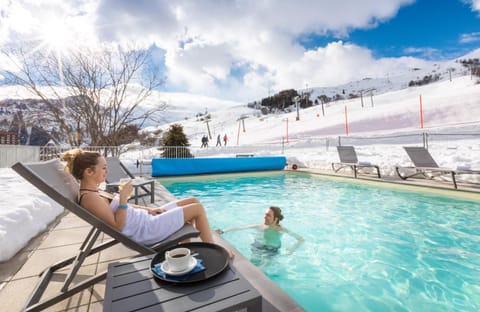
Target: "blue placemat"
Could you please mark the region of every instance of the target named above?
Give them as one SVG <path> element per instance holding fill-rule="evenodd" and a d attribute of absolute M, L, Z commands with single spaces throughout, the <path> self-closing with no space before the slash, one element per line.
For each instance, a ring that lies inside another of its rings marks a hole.
<path fill-rule="evenodd" d="M 200 272 L 204 270 L 205 270 L 205 266 L 202 265 L 203 260 L 197 258 L 197 263 L 195 267 L 190 271 L 189 272 L 179 276 L 173 276 L 168 274 L 161 269 L 161 263 L 158 263 L 153 266 L 152 271 L 159 276 L 165 279 L 181 281 L 186 281 L 190 275 Z"/>

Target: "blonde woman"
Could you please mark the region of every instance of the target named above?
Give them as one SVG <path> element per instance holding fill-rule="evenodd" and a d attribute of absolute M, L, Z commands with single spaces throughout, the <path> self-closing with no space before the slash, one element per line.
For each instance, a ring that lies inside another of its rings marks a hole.
<path fill-rule="evenodd" d="M 76 178 L 80 183 L 78 203 L 93 214 L 135 241 L 145 244 L 151 244 L 164 239 L 181 228 L 186 223 L 191 223 L 199 230 L 201 241 L 215 243 L 204 206 L 195 198 L 187 198 L 176 201 L 170 202 L 160 207 L 153 208 L 129 204 L 128 200 L 133 188 L 130 181 L 116 195 L 100 191 L 98 188 L 101 183 L 105 181 L 108 171 L 105 159 L 97 152 L 84 151 L 80 149 L 73 149 L 62 154 L 62 160 L 66 162 L 66 170 Z"/>

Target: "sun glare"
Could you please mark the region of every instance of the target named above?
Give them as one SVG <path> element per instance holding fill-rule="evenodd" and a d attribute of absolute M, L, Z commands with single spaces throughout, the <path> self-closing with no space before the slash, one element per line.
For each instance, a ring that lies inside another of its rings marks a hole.
<path fill-rule="evenodd" d="M 69 44 L 73 43 L 72 32 L 68 30 L 68 26 L 63 21 L 55 20 L 45 24 L 42 28 L 42 32 L 41 36 L 43 44 L 49 49 L 57 53 L 62 54 L 66 52 L 69 48 Z"/>

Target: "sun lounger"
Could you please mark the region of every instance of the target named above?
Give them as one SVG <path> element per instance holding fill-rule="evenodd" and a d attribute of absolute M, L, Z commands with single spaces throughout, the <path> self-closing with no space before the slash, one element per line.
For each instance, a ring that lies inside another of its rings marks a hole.
<path fill-rule="evenodd" d="M 108 169 L 107 182 L 111 182 L 118 181 L 123 178 L 129 178 L 134 179 L 135 177 L 128 169 L 119 159 L 118 157 L 106 157 L 105 160 L 106 160 Z"/>
<path fill-rule="evenodd" d="M 108 170 L 108 174 L 106 179 L 107 185 L 107 191 L 113 192 L 117 190 L 120 180 L 124 178 L 129 178 L 133 180 L 134 194 L 129 198 L 135 201 L 136 204 L 138 204 L 138 199 L 146 196 L 150 197 L 152 203 L 154 202 L 155 186 L 154 180 L 150 179 L 135 179 L 135 177 L 121 161 L 116 157 L 107 157 L 106 159 Z"/>
<path fill-rule="evenodd" d="M 455 189 L 457 189 L 456 175 L 465 174 L 480 174 L 480 170 L 472 170 L 464 169 L 458 170 L 447 168 L 439 167 L 431 155 L 428 150 L 423 147 L 404 147 L 404 148 L 415 167 L 404 167 L 396 166 L 395 168 L 398 175 L 401 179 L 405 180 L 409 178 L 421 176 L 425 178 L 432 179 L 436 177 L 450 175 Z M 408 174 L 403 174 L 399 171 L 402 169 L 414 169 L 414 173 Z"/>
<path fill-rule="evenodd" d="M 359 162 L 357 156 L 356 152 L 353 146 L 337 146 L 337 151 L 341 162 L 332 163 L 332 169 L 336 172 L 342 169 L 347 168 L 351 168 L 354 173 L 354 177 L 357 178 L 357 173 L 364 170 L 364 169 L 371 168 L 375 169 L 378 177 L 381 178 L 379 166 L 365 162 Z"/>
<path fill-rule="evenodd" d="M 199 232 L 190 225 L 186 225 L 168 238 L 153 245 L 149 246 L 135 242 L 82 207 L 77 202 L 78 184 L 72 176 L 64 171 L 64 167 L 58 158 L 47 162 L 29 163 L 16 163 L 12 168 L 24 178 L 65 208 L 93 226 L 81 246 L 77 255 L 56 263 L 45 269 L 42 274 L 39 282 L 29 299 L 24 311 L 41 311 L 105 279 L 108 272 L 101 272 L 87 279 L 82 279 L 73 286 L 70 285 L 77 275 L 78 271 L 87 257 L 119 243 L 135 251 L 140 255 L 148 255 L 154 253 L 158 250 L 174 245 L 186 239 L 198 236 Z M 40 301 L 53 276 L 54 272 L 71 264 L 70 271 L 65 277 L 61 290 L 55 295 Z M 103 243 L 96 243 L 101 232 L 113 238 Z"/>

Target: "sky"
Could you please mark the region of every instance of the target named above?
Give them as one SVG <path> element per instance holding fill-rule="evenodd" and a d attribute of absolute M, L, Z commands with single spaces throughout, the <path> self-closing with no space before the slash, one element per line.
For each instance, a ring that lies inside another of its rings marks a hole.
<path fill-rule="evenodd" d="M 412 166 L 401 146 L 408 145 L 422 145 L 422 131 L 429 131 L 429 151 L 440 167 L 480 170 L 480 146 L 478 136 L 480 129 L 480 107 L 477 100 L 480 96 L 480 84 L 466 75 L 424 86 L 393 91 L 375 97 L 375 106 L 367 105 L 362 108 L 357 99 L 336 102 L 326 107 L 324 117 L 319 106 L 302 110 L 296 122 L 296 112 L 258 116 L 244 105 L 214 112 L 211 123 L 212 137 L 209 149 L 202 148 L 199 152 L 232 157 L 225 147 L 215 148 L 215 138 L 217 134 L 227 134 L 229 138 L 227 147 L 246 147 L 243 152 L 264 155 L 278 154 L 283 140 L 287 162 L 303 167 L 331 170 L 331 162 L 337 162 L 338 158 L 334 143 L 327 149 L 325 137 L 331 137 L 331 142 L 338 142 L 338 136 L 342 136 L 342 145 L 354 145 L 360 161 L 379 165 L 383 177 L 395 176 L 395 166 Z M 34 237 L 43 231 L 64 210 L 8 167 L 0 169 L 0 193 L 10 196 L 0 196 L 0 262 L 9 259 Z M 201 135 L 208 134 L 205 123 L 191 118 L 177 121 L 182 125 L 191 145 L 199 148 Z M 158 147 L 148 149 L 132 150 L 121 155 L 120 159 L 134 172 L 139 172 L 135 167 L 136 159 L 150 159 L 158 154 Z M 457 178 L 480 183 L 480 175 L 457 176 Z M 424 129 L 420 125 L 419 94 L 422 94 Z M 245 132 L 236 120 L 240 114 L 245 114 Z M 346 138 L 346 120 L 344 112 L 347 107 L 349 134 Z M 383 135 L 388 138 L 382 140 L 377 139 Z M 464 135 L 475 132 L 476 136 Z M 144 174 L 149 172 L 145 166 Z M 454 137 L 453 133 L 461 134 Z"/>
<path fill-rule="evenodd" d="M 167 80 L 160 91 L 175 94 L 199 95 L 230 101 L 245 102 L 256 100 L 288 88 L 329 87 L 368 77 L 383 77 L 392 72 L 442 60 L 454 59 L 480 47 L 480 0 L 344 0 L 336 1 L 320 0 L 312 1 L 262 0 L 226 1 L 204 0 L 153 1 L 105 0 L 0 0 L 0 48 L 26 43 L 61 55 L 85 46 L 117 44 L 140 49 L 150 49 L 152 56 L 151 62 Z M 0 70 L 10 67 L 8 62 L 0 56 Z"/>

